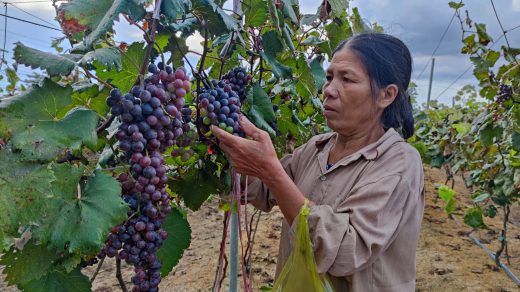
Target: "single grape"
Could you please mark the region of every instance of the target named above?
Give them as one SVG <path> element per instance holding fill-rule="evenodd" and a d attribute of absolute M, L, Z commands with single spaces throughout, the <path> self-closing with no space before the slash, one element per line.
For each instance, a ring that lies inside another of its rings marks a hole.
<path fill-rule="evenodd" d="M 132 140 L 137 142 L 142 140 L 143 136 L 144 135 L 140 132 L 136 132 L 132 134 Z"/>
<path fill-rule="evenodd" d="M 149 90 L 145 90 L 141 91 L 141 92 L 139 96 L 139 99 L 143 102 L 149 102 L 152 97 L 152 95 Z"/>
<path fill-rule="evenodd" d="M 151 73 L 155 73 L 153 74 L 157 73 L 157 69 L 158 69 L 156 65 L 152 63 L 150 63 L 148 67 L 148 71 Z"/>

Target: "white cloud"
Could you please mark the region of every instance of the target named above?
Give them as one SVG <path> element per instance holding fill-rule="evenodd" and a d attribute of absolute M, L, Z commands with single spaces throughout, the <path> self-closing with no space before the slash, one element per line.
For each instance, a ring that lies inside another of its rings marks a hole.
<path fill-rule="evenodd" d="M 198 31 L 191 36 L 186 39 L 186 44 L 189 48 L 192 51 L 199 52 L 197 53 L 202 53 L 203 51 L 203 45 L 200 43 L 204 41 L 204 39 L 200 34 Z"/>
<path fill-rule="evenodd" d="M 520 0 L 512 0 L 512 9 L 517 12 L 520 12 Z"/>

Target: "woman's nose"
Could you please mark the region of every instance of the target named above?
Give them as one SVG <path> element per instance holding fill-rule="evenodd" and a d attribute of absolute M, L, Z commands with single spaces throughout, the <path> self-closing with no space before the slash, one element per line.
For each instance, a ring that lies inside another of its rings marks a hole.
<path fill-rule="evenodd" d="M 332 81 L 327 84 L 325 84 L 323 92 L 323 98 L 324 100 L 329 97 L 333 98 L 337 98 L 339 96 L 338 91 L 335 83 L 333 79 Z"/>

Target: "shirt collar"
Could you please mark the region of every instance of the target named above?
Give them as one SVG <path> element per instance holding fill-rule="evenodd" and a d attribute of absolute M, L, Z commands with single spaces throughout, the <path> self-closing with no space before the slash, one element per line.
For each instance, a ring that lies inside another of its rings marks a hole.
<path fill-rule="evenodd" d="M 352 161 L 357 160 L 361 155 L 367 160 L 375 160 L 381 155 L 387 151 L 392 145 L 398 142 L 404 142 L 403 138 L 392 128 L 389 128 L 386 132 L 379 140 L 371 144 L 366 146 L 355 153 L 344 158 L 337 163 L 341 165 L 350 163 Z M 338 133 L 331 133 L 327 134 L 315 141 L 315 146 L 320 152 L 324 153 L 327 158 L 331 148 L 335 143 Z"/>

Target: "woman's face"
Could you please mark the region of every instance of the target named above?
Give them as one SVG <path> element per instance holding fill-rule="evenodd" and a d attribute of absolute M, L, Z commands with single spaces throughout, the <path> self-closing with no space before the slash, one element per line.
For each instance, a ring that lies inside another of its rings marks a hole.
<path fill-rule="evenodd" d="M 365 129 L 373 127 L 375 123 L 380 123 L 379 118 L 382 112 L 379 106 L 373 106 L 372 93 L 370 85 L 370 80 L 364 65 L 358 57 L 350 49 L 342 49 L 335 53 L 326 74 L 327 81 L 323 88 L 324 110 L 327 126 L 338 133 L 348 136 L 353 135 Z"/>

